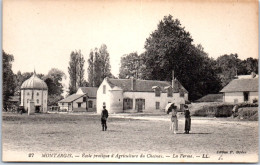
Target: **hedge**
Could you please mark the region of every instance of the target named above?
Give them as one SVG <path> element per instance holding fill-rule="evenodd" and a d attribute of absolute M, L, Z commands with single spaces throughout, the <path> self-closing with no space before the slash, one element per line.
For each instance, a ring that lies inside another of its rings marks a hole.
<path fill-rule="evenodd" d="M 202 108 L 195 111 L 193 115 L 194 116 L 204 116 L 219 117 L 230 117 L 232 114 L 232 110 L 235 104 L 220 103 L 222 104 L 218 104 L 206 105 L 202 107 Z M 256 103 L 240 103 L 239 105 L 238 103 L 238 108 L 253 107 L 258 107 L 258 104 Z M 255 115 L 255 113 L 250 113 L 249 116 Z"/>

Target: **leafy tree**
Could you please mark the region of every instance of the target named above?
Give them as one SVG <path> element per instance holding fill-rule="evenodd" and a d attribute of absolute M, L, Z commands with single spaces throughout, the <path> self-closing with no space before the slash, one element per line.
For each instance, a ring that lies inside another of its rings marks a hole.
<path fill-rule="evenodd" d="M 100 55 L 97 48 L 95 48 L 94 55 L 94 61 L 93 68 L 94 72 L 93 73 L 93 77 L 94 81 L 93 82 L 93 86 L 98 87 L 100 85 L 101 81 L 101 77 L 102 73 L 100 72 L 102 72 L 101 63 L 102 62 L 100 56 Z"/>
<path fill-rule="evenodd" d="M 78 87 L 82 86 L 84 79 L 84 62 L 85 62 L 84 58 L 81 53 L 81 51 L 72 51 L 70 56 L 70 60 L 68 69 L 70 77 L 69 92 L 69 94 L 72 94 L 76 92 L 78 88 Z"/>
<path fill-rule="evenodd" d="M 107 50 L 107 46 L 104 44 L 103 43 L 99 49 L 99 55 L 100 65 L 99 65 L 101 69 L 101 83 L 105 77 L 110 77 L 111 75 L 111 71 L 110 58 L 109 54 Z"/>
<path fill-rule="evenodd" d="M 95 74 L 94 69 L 94 52 L 95 51 L 91 50 L 89 55 L 88 64 L 88 82 L 90 86 L 95 86 L 94 83 L 94 72 Z"/>
<path fill-rule="evenodd" d="M 102 82 L 105 77 L 112 77 L 111 71 L 110 60 L 109 54 L 107 50 L 107 47 L 104 43 L 99 49 L 95 48 L 93 52 L 93 50 L 91 50 L 90 55 L 88 61 L 88 77 L 89 85 L 92 86 L 98 87 Z"/>
<path fill-rule="evenodd" d="M 58 101 L 62 100 L 63 98 L 64 100 L 64 97 L 60 95 L 48 95 L 48 105 L 53 106 L 57 106 L 58 105 Z"/>
<path fill-rule="evenodd" d="M 21 71 L 18 71 L 17 74 L 14 74 L 14 85 L 15 83 L 14 95 L 19 96 L 20 96 L 20 88 L 24 80 L 23 75 L 22 77 Z"/>
<path fill-rule="evenodd" d="M 140 78 L 142 77 L 141 70 L 143 61 L 141 56 L 138 55 L 137 52 L 132 52 L 134 53 L 127 54 L 122 57 L 121 58 L 121 64 L 120 69 L 119 78 L 129 78 L 131 77 Z"/>
<path fill-rule="evenodd" d="M 216 72 L 221 80 L 222 86 L 223 87 L 225 86 L 238 75 L 248 75 L 252 72 L 258 73 L 258 59 L 248 58 L 242 61 L 243 60 L 239 59 L 237 54 L 232 54 L 228 55 L 226 54 L 217 58 L 216 63 Z"/>
<path fill-rule="evenodd" d="M 239 64 L 241 61 L 242 60 L 238 59 L 238 55 L 236 54 L 232 54 L 228 55 L 226 54 L 217 58 L 216 63 L 218 69 L 217 70 L 218 75 L 221 80 L 222 86 L 223 87 L 227 85 L 231 80 L 233 80 L 238 73 Z"/>
<path fill-rule="evenodd" d="M 70 60 L 68 69 L 70 77 L 69 92 L 69 94 L 72 94 L 76 92 L 77 88 L 77 65 L 78 63 L 77 52 L 72 51 L 70 56 Z"/>
<path fill-rule="evenodd" d="M 215 93 L 219 91 L 220 87 L 218 78 L 215 74 L 214 70 L 211 66 L 212 61 L 204 51 L 201 45 L 195 46 L 192 44 L 193 40 L 189 32 L 185 31 L 185 28 L 181 26 L 181 22 L 177 19 L 173 19 L 171 15 L 164 17 L 159 23 L 156 30 L 150 34 L 145 43 L 145 51 L 142 57 L 145 66 L 142 70 L 142 78 L 146 79 L 161 80 L 165 80 L 170 81 L 172 78 L 171 71 L 174 70 L 175 76 L 181 83 L 189 92 L 189 100 L 195 100 L 209 93 Z"/>
<path fill-rule="evenodd" d="M 78 68 L 77 83 L 78 87 L 82 87 L 83 85 L 84 80 L 85 82 L 84 77 L 84 71 L 85 73 L 84 65 L 85 61 L 83 55 L 82 55 L 80 50 L 79 49 L 78 56 Z"/>
<path fill-rule="evenodd" d="M 2 59 L 3 59 L 2 63 L 3 75 L 3 103 L 5 108 L 7 106 L 7 102 L 10 96 L 14 95 L 15 84 L 14 83 L 14 75 L 12 69 L 12 63 L 14 60 L 14 59 L 13 55 L 9 54 L 8 54 L 3 51 L 3 55 Z"/>
<path fill-rule="evenodd" d="M 254 73 L 258 74 L 258 59 L 255 59 L 251 57 L 246 59 L 242 61 L 241 60 L 240 67 L 241 68 L 243 69 L 240 69 L 241 71 L 240 75 L 241 74 L 245 74 L 245 75 L 253 73 L 251 72 L 256 72 Z"/>
<path fill-rule="evenodd" d="M 56 68 L 52 68 L 48 73 L 45 77 L 44 75 L 44 80 L 48 87 L 48 95 L 61 95 L 63 92 L 63 86 L 61 80 L 62 82 L 63 77 L 66 78 L 65 73 L 62 71 Z"/>

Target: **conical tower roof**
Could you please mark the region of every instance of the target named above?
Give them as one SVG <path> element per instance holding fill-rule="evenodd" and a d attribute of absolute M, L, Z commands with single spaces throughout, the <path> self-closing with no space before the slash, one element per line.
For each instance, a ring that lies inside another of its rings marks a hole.
<path fill-rule="evenodd" d="M 45 82 L 39 78 L 37 76 L 34 70 L 34 73 L 30 78 L 23 82 L 22 87 L 21 85 L 21 89 L 34 89 L 47 90 L 48 88 Z"/>

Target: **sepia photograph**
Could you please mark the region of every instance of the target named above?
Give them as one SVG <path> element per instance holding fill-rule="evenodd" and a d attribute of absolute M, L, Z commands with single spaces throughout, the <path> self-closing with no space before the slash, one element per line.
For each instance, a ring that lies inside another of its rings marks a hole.
<path fill-rule="evenodd" d="M 19 0 L 2 0 L 2 117 L 1 130 L 2 162 L 103 162 L 192 163 L 257 163 L 259 158 L 258 105 L 258 36 L 258 15 L 259 2 L 255 0 L 170 0 Z"/>

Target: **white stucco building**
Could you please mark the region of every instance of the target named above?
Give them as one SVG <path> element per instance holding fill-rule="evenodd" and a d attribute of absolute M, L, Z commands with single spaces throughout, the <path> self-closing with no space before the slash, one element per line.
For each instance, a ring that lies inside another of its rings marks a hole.
<path fill-rule="evenodd" d="M 221 92 L 223 93 L 223 100 L 224 102 L 233 103 L 237 103 L 248 102 L 252 103 L 254 100 L 258 100 L 258 76 L 253 74 L 251 76 L 245 75 L 247 76 L 238 76 L 238 79 L 235 79 L 233 80 L 220 91 Z"/>
<path fill-rule="evenodd" d="M 73 94 L 64 99 L 59 101 L 58 104 L 60 108 L 60 109 L 70 111 L 96 111 L 96 101 L 97 89 L 99 88 L 93 87 L 80 87 L 75 94 Z"/>
<path fill-rule="evenodd" d="M 22 105 L 27 112 L 30 106 L 30 103 L 33 107 L 33 111 L 38 112 L 47 112 L 47 104 L 48 92 L 48 88 L 45 82 L 39 78 L 37 76 L 35 72 L 34 73 L 28 80 L 24 81 L 21 87 L 21 107 Z"/>
<path fill-rule="evenodd" d="M 132 78 L 128 79 L 117 79 L 105 78 L 99 87 L 97 91 L 97 113 L 101 113 L 103 105 L 106 105 L 107 110 L 111 113 L 132 112 L 147 112 L 158 111 L 163 110 L 168 103 L 175 103 L 180 109 L 188 99 L 188 93 L 186 89 L 181 85 L 179 81 L 175 79 L 171 82 L 163 81 L 145 80 L 141 80 Z"/>

